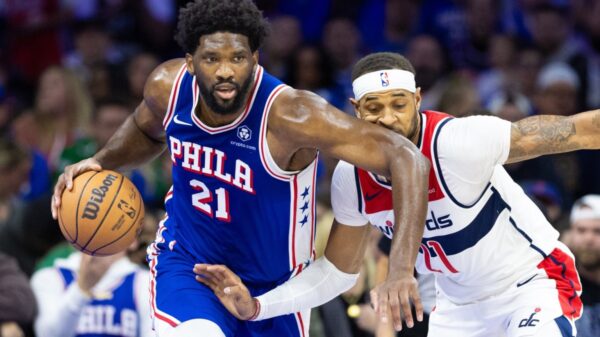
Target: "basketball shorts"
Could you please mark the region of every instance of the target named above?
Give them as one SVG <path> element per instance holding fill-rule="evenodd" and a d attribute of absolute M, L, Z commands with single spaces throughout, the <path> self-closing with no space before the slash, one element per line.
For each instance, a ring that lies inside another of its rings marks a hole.
<path fill-rule="evenodd" d="M 260 336 L 271 337 L 308 337 L 308 326 L 310 318 L 310 311 L 282 316 L 266 320 L 251 322 L 239 320 L 229 313 L 210 289 L 204 285 L 196 281 L 193 271 L 194 259 L 178 245 L 167 245 L 163 243 L 154 246 L 157 248 L 154 255 L 149 255 L 150 270 L 152 275 L 150 287 L 151 302 L 155 331 L 159 327 L 174 327 L 186 321 L 193 319 L 205 319 L 213 322 L 218 325 L 227 337 L 256 337 Z M 270 289 L 255 289 L 248 287 L 251 293 L 256 296 L 265 292 Z"/>
<path fill-rule="evenodd" d="M 561 335 L 544 337 L 571 337 L 576 335 L 574 321 L 580 317 L 582 310 L 582 303 L 579 297 L 581 290 L 581 284 L 575 266 L 573 257 L 567 248 L 562 245 L 557 248 L 541 262 L 529 277 L 516 283 L 503 293 L 480 301 L 459 305 L 449 301 L 443 294 L 438 291 L 435 310 L 430 314 L 430 323 L 428 336 L 461 337 L 516 337 L 533 336 L 544 324 L 556 324 Z"/>

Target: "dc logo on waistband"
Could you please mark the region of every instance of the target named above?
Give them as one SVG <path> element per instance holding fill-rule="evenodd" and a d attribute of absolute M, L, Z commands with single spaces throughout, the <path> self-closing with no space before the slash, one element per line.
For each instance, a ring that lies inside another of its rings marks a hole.
<path fill-rule="evenodd" d="M 250 128 L 244 125 L 243 125 L 237 128 L 237 135 L 239 139 L 245 142 L 250 140 L 252 136 L 252 132 Z"/>
<path fill-rule="evenodd" d="M 381 83 L 382 87 L 386 87 L 389 86 L 389 80 L 387 72 L 381 72 L 380 75 Z"/>

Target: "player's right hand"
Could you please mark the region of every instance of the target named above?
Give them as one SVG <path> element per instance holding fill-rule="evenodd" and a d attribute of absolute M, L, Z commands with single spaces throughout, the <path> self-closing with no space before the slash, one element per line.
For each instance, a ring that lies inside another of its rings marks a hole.
<path fill-rule="evenodd" d="M 196 264 L 193 270 L 196 275 L 196 281 L 204 284 L 210 288 L 229 312 L 237 318 L 241 320 L 249 320 L 257 316 L 259 308 L 257 305 L 257 301 L 250 293 L 239 277 L 224 265 Z"/>
<path fill-rule="evenodd" d="M 371 301 L 374 309 L 380 318 L 382 323 L 388 323 L 388 314 L 391 313 L 393 326 L 396 331 L 402 331 L 402 319 L 406 322 L 407 327 L 412 328 L 414 323 L 411 307 L 411 302 L 414 306 L 418 322 L 423 321 L 423 306 L 420 298 L 417 279 L 411 274 L 405 274 L 395 278 L 390 278 L 390 274 L 382 284 L 376 286 L 370 293 Z"/>
<path fill-rule="evenodd" d="M 60 206 L 62 194 L 65 188 L 72 191 L 73 183 L 73 179 L 77 176 L 85 172 L 93 170 L 101 172 L 102 168 L 100 164 L 95 158 L 91 157 L 74 164 L 67 166 L 64 171 L 59 177 L 55 186 L 53 196 L 51 202 L 51 210 L 53 219 L 57 219 L 58 214 L 58 210 Z"/>

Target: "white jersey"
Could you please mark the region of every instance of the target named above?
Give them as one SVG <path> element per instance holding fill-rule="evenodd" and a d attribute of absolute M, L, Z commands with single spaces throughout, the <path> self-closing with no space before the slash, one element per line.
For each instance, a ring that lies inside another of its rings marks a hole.
<path fill-rule="evenodd" d="M 541 212 L 510 177 L 501 165 L 508 159 L 510 144 L 510 123 L 494 117 L 480 116 L 454 118 L 442 113 L 426 111 L 421 114 L 422 126 L 418 145 L 422 152 L 431 162 L 428 211 L 423 237 L 416 265 L 418 273 L 435 273 L 437 289 L 452 302 L 462 304 L 480 300 L 501 292 L 538 273 L 538 266 L 557 246 L 558 233 L 545 218 Z M 345 225 L 358 226 L 370 223 L 391 237 L 393 233 L 394 222 L 391 187 L 385 180 L 341 161 L 335 171 L 332 183 L 332 203 L 335 216 L 338 222 Z"/>
<path fill-rule="evenodd" d="M 75 252 L 66 259 L 60 259 L 56 261 L 54 267 L 42 269 L 34 273 L 31 282 L 32 288 L 37 300 L 39 312 L 35 322 L 36 335 L 40 337 L 110 336 L 137 337 L 146 337 L 155 336 L 152 327 L 149 299 L 149 272 L 125 257 L 113 263 L 92 290 L 94 298 L 90 299 L 86 297 L 77 285 L 75 278 L 80 265 L 81 253 Z"/>

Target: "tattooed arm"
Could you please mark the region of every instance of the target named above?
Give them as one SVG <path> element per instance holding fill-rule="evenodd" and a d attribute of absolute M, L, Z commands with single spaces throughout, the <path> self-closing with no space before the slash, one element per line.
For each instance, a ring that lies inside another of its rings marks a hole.
<path fill-rule="evenodd" d="M 537 157 L 542 155 L 567 152 L 576 150 L 591 149 L 600 149 L 600 110 L 593 110 L 566 117 L 562 116 L 547 115 L 533 116 L 514 123 L 512 124 L 510 153 L 507 163 L 513 163 Z"/>

